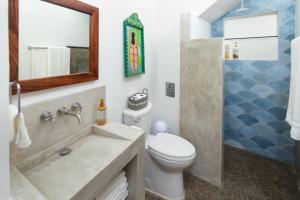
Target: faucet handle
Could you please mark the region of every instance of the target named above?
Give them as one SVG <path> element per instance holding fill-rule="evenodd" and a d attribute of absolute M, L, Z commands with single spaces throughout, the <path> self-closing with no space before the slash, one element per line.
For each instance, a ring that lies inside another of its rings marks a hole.
<path fill-rule="evenodd" d="M 73 112 L 77 112 L 77 111 L 81 112 L 82 110 L 82 105 L 79 103 L 75 103 L 71 105 L 71 109 Z"/>
<path fill-rule="evenodd" d="M 44 111 L 40 116 L 40 120 L 43 122 L 49 122 L 50 121 L 51 123 L 56 115 L 54 115 L 50 112 L 48 111 Z"/>

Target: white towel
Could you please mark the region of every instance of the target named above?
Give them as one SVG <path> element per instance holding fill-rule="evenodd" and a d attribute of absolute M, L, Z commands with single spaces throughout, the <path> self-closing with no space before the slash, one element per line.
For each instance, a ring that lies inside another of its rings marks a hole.
<path fill-rule="evenodd" d="M 291 125 L 292 129 L 291 130 L 291 137 L 295 140 L 296 140 L 300 141 L 300 36 L 292 41 L 291 50 L 291 75 L 290 92 L 288 109 L 286 118 L 287 122 Z"/>
<path fill-rule="evenodd" d="M 15 121 L 16 117 L 18 114 L 18 108 L 17 110 L 16 106 L 12 105 L 9 105 L 9 121 L 10 125 L 9 123 L 10 127 L 10 141 L 14 141 L 15 137 Z"/>
<path fill-rule="evenodd" d="M 49 77 L 50 75 L 49 57 L 48 53 L 48 49 L 37 48 L 33 48 L 31 51 L 31 71 L 31 75 L 33 79 L 36 78 Z"/>
<path fill-rule="evenodd" d="M 48 56 L 49 61 L 50 75 L 52 76 L 56 76 L 69 75 L 70 73 L 70 48 L 64 47 L 50 47 L 48 48 L 49 54 L 49 58 Z"/>
<path fill-rule="evenodd" d="M 31 140 L 28 134 L 27 127 L 26 129 L 24 117 L 23 113 L 18 114 L 17 108 L 13 105 L 9 105 L 9 109 L 10 127 L 10 141 L 15 141 L 15 144 L 20 148 L 26 148 L 30 146 L 31 144 Z"/>
<path fill-rule="evenodd" d="M 116 188 L 112 191 L 111 191 L 107 197 L 105 197 L 105 200 L 120 200 L 128 190 L 127 191 L 128 185 L 128 183 L 123 183 L 123 184 Z"/>
<path fill-rule="evenodd" d="M 128 195 L 128 191 L 126 188 L 125 190 L 119 191 L 119 193 L 111 200 L 125 200 Z"/>
<path fill-rule="evenodd" d="M 122 196 L 127 196 L 125 198 L 127 197 L 128 193 L 127 191 L 128 186 L 126 175 L 124 171 L 123 171 L 118 175 L 114 179 L 110 184 L 106 190 L 100 197 L 96 198 L 98 200 L 117 200 L 122 197 Z M 127 192 L 127 195 L 121 195 L 121 194 L 125 193 Z"/>
<path fill-rule="evenodd" d="M 16 118 L 15 122 L 17 126 L 16 141 L 16 143 L 17 147 L 22 148 L 26 148 L 30 146 L 31 144 L 31 140 L 28 134 L 27 127 L 26 129 L 24 117 L 23 113 L 19 113 Z"/>

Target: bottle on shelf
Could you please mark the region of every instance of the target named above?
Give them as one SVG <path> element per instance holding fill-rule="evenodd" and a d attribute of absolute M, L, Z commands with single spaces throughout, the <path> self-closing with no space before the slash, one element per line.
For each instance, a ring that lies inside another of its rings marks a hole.
<path fill-rule="evenodd" d="M 238 44 L 236 41 L 235 44 L 232 50 L 233 59 L 239 59 L 239 53 Z"/>
<path fill-rule="evenodd" d="M 230 60 L 230 46 L 231 45 L 227 44 L 225 46 L 225 60 Z"/>

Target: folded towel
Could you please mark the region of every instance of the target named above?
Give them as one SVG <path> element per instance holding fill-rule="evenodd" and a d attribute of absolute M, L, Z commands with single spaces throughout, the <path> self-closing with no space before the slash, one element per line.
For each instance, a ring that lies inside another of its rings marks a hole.
<path fill-rule="evenodd" d="M 108 193 L 108 195 L 103 199 L 106 200 L 116 200 L 120 193 L 125 192 L 123 191 L 127 191 L 128 185 L 127 181 L 126 183 L 127 180 L 124 181 L 126 182 L 123 182 L 124 180 L 123 178 L 123 180 L 121 184 L 120 184 Z"/>
<path fill-rule="evenodd" d="M 112 199 L 115 200 L 125 200 L 128 195 L 128 190 L 126 189 L 127 190 L 123 190 L 118 193 L 115 197 L 115 198 Z"/>
<path fill-rule="evenodd" d="M 10 141 L 14 141 L 15 139 L 15 131 L 16 133 L 15 129 L 16 131 L 15 126 L 15 121 L 16 117 L 18 114 L 18 109 L 13 105 L 9 105 L 9 117 L 10 133 Z"/>
<path fill-rule="evenodd" d="M 300 141 L 300 56 L 299 58 L 300 52 L 300 36 L 292 41 L 291 50 L 291 74 L 290 93 L 289 102 L 287 115 L 286 119 L 291 126 L 292 127 L 291 132 L 291 137 L 295 140 L 296 140 Z"/>
<path fill-rule="evenodd" d="M 123 171 L 115 177 L 109 185 L 105 191 L 100 197 L 96 198 L 98 200 L 115 200 L 116 197 L 120 195 L 123 191 L 127 191 L 128 186 L 127 179 L 125 175 L 126 175 L 124 171 Z"/>
<path fill-rule="evenodd" d="M 108 197 L 105 198 L 105 200 L 121 200 L 126 193 L 127 193 L 126 197 L 128 195 L 128 191 L 127 188 L 128 187 L 124 188 L 120 190 L 115 190 L 111 193 L 110 193 Z"/>

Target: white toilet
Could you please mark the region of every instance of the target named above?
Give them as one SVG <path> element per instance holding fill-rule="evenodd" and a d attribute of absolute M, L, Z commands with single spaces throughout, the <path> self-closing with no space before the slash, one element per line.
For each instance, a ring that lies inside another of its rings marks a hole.
<path fill-rule="evenodd" d="M 195 148 L 190 142 L 178 136 L 166 132 L 151 134 L 151 118 L 152 104 L 150 103 L 143 110 L 136 111 L 128 109 L 124 110 L 123 115 L 124 124 L 131 126 L 135 126 L 143 129 L 146 131 L 145 156 L 146 175 L 145 179 L 146 185 L 146 189 L 153 193 L 158 195 L 166 199 L 175 200 L 182 200 L 185 198 L 185 194 L 183 182 L 183 170 L 192 164 L 196 156 Z"/>

